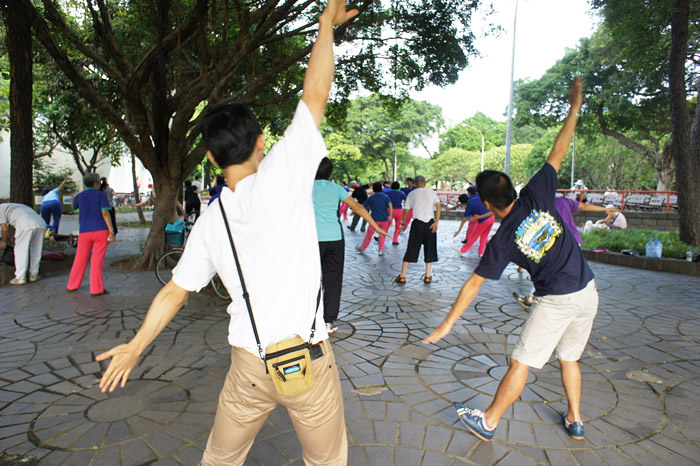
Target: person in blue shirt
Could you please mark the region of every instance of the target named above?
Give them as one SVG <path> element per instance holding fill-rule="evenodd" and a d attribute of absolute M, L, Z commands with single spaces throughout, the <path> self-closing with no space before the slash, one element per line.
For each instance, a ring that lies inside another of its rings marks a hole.
<path fill-rule="evenodd" d="M 385 193 L 390 199 L 392 203 L 392 219 L 394 223 L 394 229 L 392 245 L 396 246 L 400 244 L 398 242 L 403 214 L 403 204 L 406 199 L 406 194 L 399 190 L 400 184 L 395 181 L 391 185 L 391 190 Z"/>
<path fill-rule="evenodd" d="M 405 179 L 407 186 L 399 189 L 407 196 L 414 190 L 416 189 L 415 182 L 414 178 L 408 177 Z M 413 214 L 411 210 L 409 210 L 407 218 L 405 222 L 406 226 L 408 226 L 412 220 Z"/>
<path fill-rule="evenodd" d="M 488 170 L 477 175 L 478 192 L 484 205 L 502 220 L 499 229 L 490 242 L 478 266 L 462 288 L 444 321 L 424 340 L 424 344 L 436 343 L 447 335 L 477 294 L 486 279 L 497 280 L 511 261 L 529 271 L 535 288 L 535 299 L 512 354 L 508 370 L 500 384 L 491 403 L 484 411 L 455 402 L 457 413 L 464 425 L 480 439 L 488 441 L 493 438 L 500 419 L 513 402 L 521 395 L 526 383 L 530 367 L 541 368 L 554 352 L 559 362 L 562 382 L 568 403 L 567 412 L 562 414 L 562 422 L 570 437 L 583 440 L 584 432 L 580 409 L 581 397 L 581 373 L 577 362 L 586 346 L 598 308 L 598 295 L 593 275 L 575 238 L 556 209 L 555 198 L 558 185 L 557 175 L 574 133 L 582 100 L 581 78 L 576 76 L 569 92 L 570 109 L 562 128 L 544 165 L 521 191 L 518 198 L 510 179 L 505 173 Z"/>
<path fill-rule="evenodd" d="M 73 208 L 79 211 L 79 221 L 80 231 L 75 259 L 71 270 L 67 287 L 67 291 L 76 291 L 80 288 L 89 259 L 90 261 L 90 292 L 92 296 L 105 295 L 109 293 L 104 287 L 102 274 L 108 243 L 114 242 L 116 238 L 109 211 L 110 207 L 107 197 L 104 192 L 100 190 L 100 176 L 96 173 L 87 173 L 83 179 L 86 189 L 74 197 Z"/>
<path fill-rule="evenodd" d="M 465 222 L 469 221 L 469 226 L 467 234 L 466 242 L 461 248 L 454 248 L 461 256 L 467 252 L 475 243 L 478 238 L 479 242 L 478 255 L 483 256 L 487 244 L 489 234 L 495 222 L 495 218 L 493 214 L 481 201 L 477 192 L 471 192 L 467 206 L 464 213 L 464 217 L 457 232 L 455 232 L 454 237 L 459 234 Z M 476 191 L 474 187 L 470 187 L 471 191 Z"/>
<path fill-rule="evenodd" d="M 62 204 L 60 199 L 61 193 L 68 179 L 68 175 L 65 175 L 63 180 L 56 189 L 52 189 L 49 187 L 44 188 L 43 198 L 40 208 L 40 215 L 46 224 L 48 229 L 55 235 L 58 234 L 62 212 Z M 49 222 L 53 216 L 53 223 Z"/>
<path fill-rule="evenodd" d="M 343 279 L 345 243 L 339 217 L 339 206 L 349 206 L 355 214 L 363 218 L 382 235 L 386 235 L 385 231 L 375 222 L 364 207 L 355 201 L 345 189 L 339 185 L 330 181 L 333 169 L 332 161 L 325 156 L 321 161 L 315 178 L 312 196 L 314 205 L 321 263 L 322 283 L 323 287 L 324 319 L 329 334 L 334 333 L 338 328 L 334 322 L 338 318 Z"/>
<path fill-rule="evenodd" d="M 390 198 L 384 193 L 382 183 L 378 181 L 373 184 L 372 187 L 374 194 L 367 199 L 363 204 L 366 209 L 370 212 L 371 216 L 379 227 L 383 230 L 387 230 L 390 225 L 390 220 L 392 217 L 392 204 Z M 371 241 L 374 232 L 376 228 L 370 224 L 362 244 L 356 248 L 358 251 L 364 253 Z M 384 256 L 384 248 L 386 236 L 380 235 L 378 240 L 379 248 L 378 255 Z"/>

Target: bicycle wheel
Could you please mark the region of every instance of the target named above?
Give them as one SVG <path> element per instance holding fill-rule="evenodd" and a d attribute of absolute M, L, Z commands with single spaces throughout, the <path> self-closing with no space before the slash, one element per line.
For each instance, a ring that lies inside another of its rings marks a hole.
<path fill-rule="evenodd" d="M 183 250 L 181 249 L 173 249 L 160 256 L 157 262 L 155 271 L 158 280 L 164 285 L 168 283 L 172 277 L 172 271 L 180 260 Z"/>
<path fill-rule="evenodd" d="M 210 283 L 211 283 L 213 289 L 219 298 L 229 301 L 231 300 L 227 290 L 217 273 L 212 279 Z"/>

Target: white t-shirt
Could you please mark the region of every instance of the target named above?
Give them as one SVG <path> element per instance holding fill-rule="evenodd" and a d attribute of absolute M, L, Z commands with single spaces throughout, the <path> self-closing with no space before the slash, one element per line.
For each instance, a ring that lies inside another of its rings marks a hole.
<path fill-rule="evenodd" d="M 434 214 L 435 204 L 440 202 L 436 193 L 432 190 L 428 188 L 417 188 L 410 192 L 404 204 L 404 209 L 413 209 L 413 218 L 417 219 L 423 222 L 427 223 L 434 218 Z"/>
<path fill-rule="evenodd" d="M 196 187 L 198 191 L 197 195 L 201 201 L 201 192 L 203 189 L 203 187 L 202 182 L 198 181 L 199 180 L 194 180 L 193 182 L 192 180 L 192 185 Z"/>
<path fill-rule="evenodd" d="M 46 225 L 42 218 L 30 207 L 23 204 L 13 203 L 6 203 L 4 204 L 0 204 L 0 224 L 10 224 L 17 230 L 26 230 L 42 228 L 46 228 Z"/>
<path fill-rule="evenodd" d="M 234 192 L 227 187 L 222 190 L 220 198 L 223 202 L 242 269 L 262 347 L 298 335 L 308 341 L 315 312 L 316 328 L 314 343 L 328 338 L 323 318 L 323 300 L 316 311 L 320 280 L 320 262 L 312 194 L 315 176 L 319 163 L 326 153 L 325 144 L 306 105 L 300 100 L 292 122 L 282 138 L 262 161 L 257 172 L 238 182 Z M 233 299 L 227 310 L 231 317 L 228 341 L 233 346 L 245 349 L 258 356 L 257 346 L 241 288 L 238 274 L 218 201 L 214 202 L 200 217 L 191 231 L 182 257 L 174 271 L 173 280 L 180 287 L 190 291 L 200 291 L 217 272 Z M 280 202 L 284 202 L 284 208 L 280 209 Z"/>

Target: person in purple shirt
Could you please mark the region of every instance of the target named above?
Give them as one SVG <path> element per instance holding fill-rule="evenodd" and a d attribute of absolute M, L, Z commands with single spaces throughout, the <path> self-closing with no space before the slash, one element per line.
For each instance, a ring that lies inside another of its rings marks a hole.
<path fill-rule="evenodd" d="M 570 109 L 545 163 L 521 191 L 518 198 L 510 178 L 504 173 L 488 169 L 477 176 L 478 191 L 485 206 L 501 219 L 501 225 L 489 243 L 479 265 L 464 285 L 443 322 L 422 341 L 425 345 L 436 343 L 448 335 L 462 314 L 472 302 L 486 279 L 497 280 L 511 261 L 528 270 L 535 286 L 535 301 L 512 352 L 507 372 L 500 383 L 493 399 L 484 411 L 455 401 L 457 415 L 468 430 L 482 440 L 489 441 L 494 437 L 500 419 L 521 394 L 527 382 L 530 367 L 542 368 L 554 352 L 558 360 L 569 409 L 562 415 L 562 423 L 569 436 L 575 439 L 584 439 L 584 428 L 581 416 L 581 373 L 577 362 L 586 346 L 598 308 L 598 295 L 593 274 L 571 232 L 565 225 L 554 204 L 558 182 L 557 176 L 573 136 L 582 102 L 582 86 L 580 77 L 575 77 L 569 93 Z"/>

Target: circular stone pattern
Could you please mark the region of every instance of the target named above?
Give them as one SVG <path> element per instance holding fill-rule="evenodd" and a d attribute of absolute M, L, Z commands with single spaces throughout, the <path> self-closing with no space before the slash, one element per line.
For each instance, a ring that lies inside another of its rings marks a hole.
<path fill-rule="evenodd" d="M 33 423 L 30 430 L 30 437 L 34 437 L 39 446 L 46 448 L 76 451 L 102 448 L 135 440 L 134 433 L 145 434 L 155 433 L 165 429 L 177 417 L 184 412 L 189 403 L 189 393 L 181 387 L 171 382 L 152 380 L 133 380 L 122 390 L 118 389 L 112 394 L 103 393 L 96 387 L 73 393 L 54 402 L 50 407 L 43 411 Z"/>
<path fill-rule="evenodd" d="M 453 405 L 454 401 L 482 410 L 490 403 L 508 367 L 506 352 L 485 352 L 486 347 L 505 348 L 507 335 L 480 335 L 480 342 L 465 336 L 465 343 L 451 345 L 419 356 L 420 347 L 408 345 L 394 352 L 383 366 L 388 388 L 413 410 L 450 426 L 460 426 Z M 658 396 L 648 384 L 628 379 L 625 375 L 626 370 L 597 370 L 600 360 L 585 358 L 579 363 L 583 381 L 583 393 L 581 411 L 586 428 L 586 446 L 600 448 L 637 442 L 654 435 L 663 412 Z M 554 359 L 541 369 L 531 369 L 525 388 L 519 399 L 507 410 L 499 424 L 499 433 L 495 440 L 538 448 L 565 449 L 570 447 L 568 438 L 561 424 L 561 414 L 567 411 L 567 400 L 561 383 L 558 363 Z M 409 362 L 399 354 L 416 354 L 416 362 Z M 643 409 L 648 415 L 642 420 L 633 414 Z M 620 385 L 625 385 L 624 392 L 620 392 Z"/>

